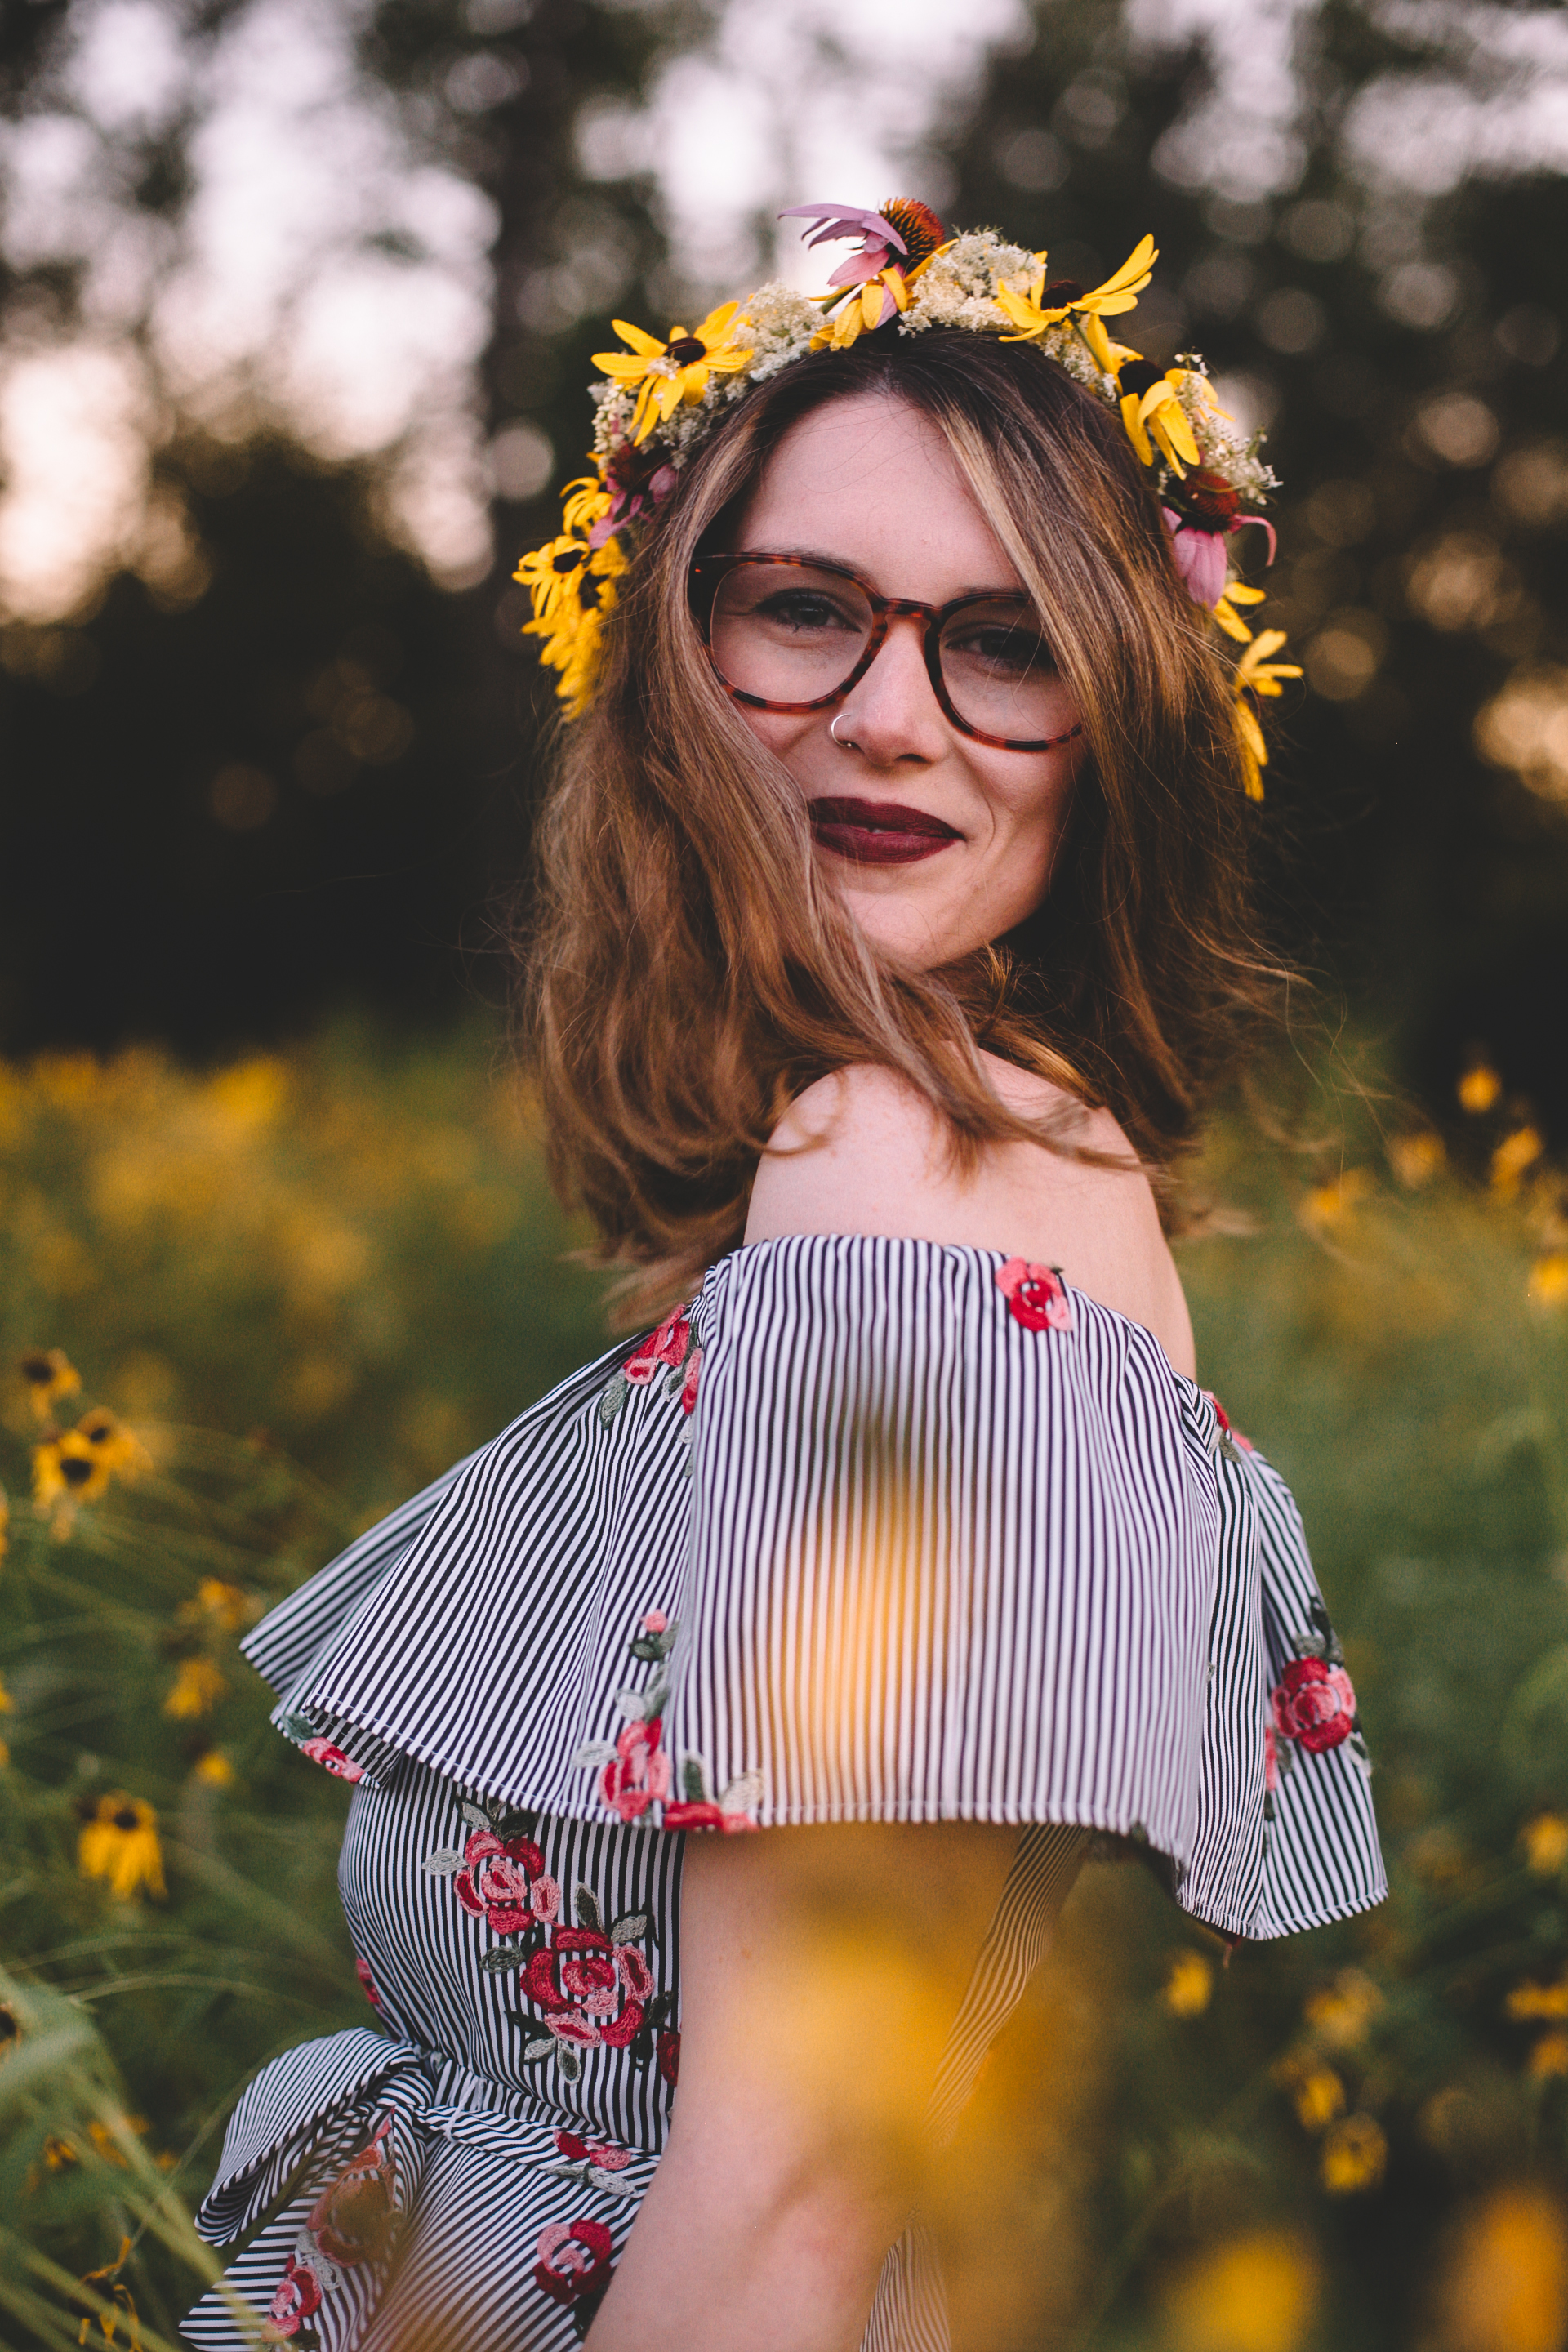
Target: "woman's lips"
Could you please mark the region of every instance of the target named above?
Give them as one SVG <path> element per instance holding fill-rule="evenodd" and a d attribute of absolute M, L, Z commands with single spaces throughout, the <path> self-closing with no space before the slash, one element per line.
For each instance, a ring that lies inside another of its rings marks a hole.
<path fill-rule="evenodd" d="M 900 865 L 929 858 L 963 836 L 954 828 L 923 812 L 904 805 L 835 797 L 812 800 L 808 807 L 816 842 L 841 856 L 869 865 Z"/>

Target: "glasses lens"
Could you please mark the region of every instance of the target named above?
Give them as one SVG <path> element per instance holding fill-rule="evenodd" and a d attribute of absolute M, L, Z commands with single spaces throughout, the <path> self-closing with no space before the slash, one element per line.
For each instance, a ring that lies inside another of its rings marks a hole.
<path fill-rule="evenodd" d="M 809 705 L 833 694 L 852 673 L 871 635 L 874 615 L 862 592 L 853 582 L 811 566 L 761 561 L 735 565 L 723 575 L 713 604 L 709 638 L 715 665 L 727 685 L 763 702 Z"/>
<path fill-rule="evenodd" d="M 940 648 L 942 677 L 952 707 L 967 724 L 987 734 L 1016 742 L 1040 742 L 1063 732 L 1064 697 L 1059 675 L 1038 619 L 1027 604 L 1001 598 L 970 604 L 950 617 L 942 631 Z"/>

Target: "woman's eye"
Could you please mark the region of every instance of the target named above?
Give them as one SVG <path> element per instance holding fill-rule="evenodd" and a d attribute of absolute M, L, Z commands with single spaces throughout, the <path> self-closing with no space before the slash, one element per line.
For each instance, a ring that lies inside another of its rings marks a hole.
<path fill-rule="evenodd" d="M 971 629 L 949 640 L 948 650 L 963 658 L 982 664 L 989 668 L 1021 675 L 1054 671 L 1055 665 L 1049 646 L 1038 634 L 1027 628 L 994 625 Z"/>
<path fill-rule="evenodd" d="M 826 599 L 819 595 L 799 591 L 781 593 L 765 599 L 755 608 L 759 617 L 798 632 L 817 632 L 848 625 L 844 615 Z"/>

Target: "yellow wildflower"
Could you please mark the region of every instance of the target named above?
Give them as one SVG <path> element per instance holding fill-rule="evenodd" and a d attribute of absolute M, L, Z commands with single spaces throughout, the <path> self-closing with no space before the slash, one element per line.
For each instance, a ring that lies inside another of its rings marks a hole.
<path fill-rule="evenodd" d="M 71 1504 L 94 1501 L 107 1487 L 110 1477 L 110 1465 L 103 1459 L 90 1439 L 73 1429 L 38 1444 L 33 1451 L 34 1496 L 40 1509 L 58 1501 Z"/>
<path fill-rule="evenodd" d="M 1536 1129 L 1527 1123 L 1500 1140 L 1491 1156 L 1490 1181 L 1493 1190 L 1504 1198 L 1510 1197 L 1517 1192 L 1521 1176 L 1541 1158 L 1544 1150 L 1543 1139 Z"/>
<path fill-rule="evenodd" d="M 108 1471 L 130 1480 L 153 1469 L 152 1457 L 133 1433 L 105 1407 L 97 1407 L 82 1417 L 77 1425 L 77 1433 L 88 1442 Z"/>
<path fill-rule="evenodd" d="M 1161 1997 L 1164 2007 L 1172 2015 L 1185 2018 L 1202 2013 L 1210 2003 L 1215 1975 L 1209 1959 L 1200 1952 L 1187 1949 L 1173 1956 Z"/>
<path fill-rule="evenodd" d="M 1568 1251 L 1554 1251 L 1539 1257 L 1532 1265 L 1528 1285 L 1529 1297 L 1537 1304 L 1554 1307 L 1568 1303 Z"/>
<path fill-rule="evenodd" d="M 1555 1984 L 1545 1986 L 1528 1980 L 1512 1989 L 1506 1997 L 1505 2011 L 1512 2019 L 1568 2018 L 1568 1978 Z"/>
<path fill-rule="evenodd" d="M 195 1777 L 205 1784 L 216 1788 L 226 1788 L 233 1785 L 237 1777 L 232 1766 L 221 1751 L 214 1749 L 205 1752 L 198 1759 L 194 1768 Z"/>
<path fill-rule="evenodd" d="M 1313 1189 L 1304 1199 L 1300 1211 L 1301 1221 L 1311 1230 L 1322 1231 L 1342 1223 L 1372 1187 L 1369 1171 L 1358 1167 L 1345 1171 L 1341 1177 Z"/>
<path fill-rule="evenodd" d="M 1326 2066 L 1308 2066 L 1296 2074 L 1292 2095 L 1299 2121 L 1308 2132 L 1321 2132 L 1345 2110 L 1346 2097 L 1342 2081 L 1334 2070 Z"/>
<path fill-rule="evenodd" d="M 162 1705 L 164 1714 L 175 1719 L 190 1719 L 205 1714 L 228 1687 L 216 1664 L 204 1656 L 195 1656 L 181 1662 L 174 1682 Z"/>
<path fill-rule="evenodd" d="M 1045 251 L 1035 255 L 1039 267 L 1028 296 L 1024 297 L 1000 286 L 995 298 L 1018 331 L 1003 341 L 1036 340 L 1072 318 L 1097 324 L 1105 317 L 1122 314 L 1135 308 L 1139 295 L 1148 287 L 1158 254 L 1152 236 L 1145 236 L 1120 268 L 1102 285 L 1087 293 L 1069 280 L 1047 285 Z M 1108 373 L 1112 372 L 1112 351 L 1100 326 L 1097 356 Z M 1046 299 L 1053 293 L 1058 298 L 1054 303 Z"/>
<path fill-rule="evenodd" d="M 80 1377 L 62 1350 L 57 1348 L 45 1350 L 30 1350 L 21 1359 L 19 1370 L 29 1392 L 35 1414 L 40 1422 L 47 1419 L 57 1399 L 80 1391 Z"/>
<path fill-rule="evenodd" d="M 1284 631 L 1266 629 L 1248 644 L 1236 667 L 1233 678 L 1237 728 L 1243 759 L 1246 795 L 1258 801 L 1263 798 L 1262 769 L 1268 764 L 1268 751 L 1261 727 L 1246 697 L 1250 693 L 1274 698 L 1281 694 L 1280 679 L 1302 676 L 1300 666 L 1274 662 L 1271 657 L 1287 642 Z"/>
<path fill-rule="evenodd" d="M 737 317 L 740 304 L 732 299 L 712 311 L 691 334 L 679 325 L 672 328 L 668 343 L 623 320 L 613 320 L 614 331 L 633 347 L 630 352 L 595 353 L 594 363 L 623 386 L 640 386 L 633 417 L 633 441 L 643 442 L 658 423 L 668 420 L 682 403 L 694 405 L 701 400 L 711 373 L 735 373 L 748 365 L 754 355 L 753 348 L 739 348 L 732 338 L 748 322 Z"/>
<path fill-rule="evenodd" d="M 194 1622 L 205 1618 L 211 1620 L 221 1631 L 233 1633 L 257 1614 L 257 1605 L 242 1588 L 215 1577 L 202 1579 L 194 1598 L 182 1605 L 179 1613 L 182 1622 Z"/>
<path fill-rule="evenodd" d="M 1388 1158 L 1397 1180 L 1409 1190 L 1419 1189 L 1442 1169 L 1447 1157 L 1442 1139 L 1433 1130 L 1418 1130 L 1393 1139 L 1388 1146 Z"/>
<path fill-rule="evenodd" d="M 1219 2245 L 1184 2268 L 1164 2296 L 1165 2336 L 1175 2352 L 1298 2352 L 1310 2329 L 1318 2299 L 1319 2279 L 1316 2264 L 1300 2241 L 1282 2232 L 1260 2231 Z"/>
<path fill-rule="evenodd" d="M 1121 389 L 1121 408 L 1125 428 L 1142 464 L 1152 466 L 1156 449 L 1179 478 L 1184 478 L 1185 467 L 1201 464 L 1201 454 L 1179 395 L 1189 381 L 1205 382 L 1193 372 L 1175 367 L 1161 374 L 1149 362 L 1139 361 L 1123 367 L 1119 381 Z"/>
<path fill-rule="evenodd" d="M 556 691 L 571 718 L 579 716 L 592 696 L 601 657 L 604 624 L 616 604 L 615 580 L 626 570 L 626 560 L 615 536 L 594 550 L 584 538 L 564 534 L 521 558 L 513 577 L 529 589 L 535 617 L 523 625 L 521 634 L 543 636 L 541 661 L 560 673 Z"/>
<path fill-rule="evenodd" d="M 1495 2191 L 1467 2224 L 1443 2281 L 1439 2311 L 1442 2343 L 1459 2352 L 1559 2352 L 1568 2333 L 1568 2229 L 1559 2200 L 1546 2189 L 1516 2185 Z"/>
<path fill-rule="evenodd" d="M 1529 1869 L 1537 1874 L 1547 1876 L 1554 1875 L 1568 1859 L 1568 1819 L 1555 1812 L 1544 1811 L 1524 1824 L 1520 1833 Z"/>
<path fill-rule="evenodd" d="M 1213 617 L 1226 635 L 1246 646 L 1253 643 L 1253 633 L 1236 608 L 1238 604 L 1248 605 L 1263 602 L 1267 592 L 1239 582 L 1231 582 L 1213 607 Z"/>
<path fill-rule="evenodd" d="M 79 1865 L 84 1876 L 108 1879 L 111 1895 L 118 1900 L 132 1900 L 142 1887 L 161 1899 L 166 1893 L 155 1810 L 123 1791 L 114 1791 L 99 1800 L 94 1817 L 84 1825 L 79 1840 Z"/>
<path fill-rule="evenodd" d="M 1368 2026 L 1384 2002 L 1379 1988 L 1360 1970 L 1346 1968 L 1331 1982 L 1310 1994 L 1304 2005 L 1304 2016 L 1319 2040 L 1331 2048 L 1350 2048 L 1364 2038 Z"/>
<path fill-rule="evenodd" d="M 1539 2080 L 1568 2074 L 1568 2034 L 1560 2029 L 1552 2029 L 1539 2037 L 1531 2053 L 1528 2066 L 1530 2076 Z"/>
<path fill-rule="evenodd" d="M 81 2285 L 100 2289 L 98 2325 L 105 2345 L 113 2345 L 119 2320 L 122 2315 L 127 2323 L 128 2352 L 142 2352 L 139 2317 L 130 2289 L 118 2275 L 131 2254 L 132 2239 L 123 2237 L 116 2260 L 83 2275 Z M 79 2347 L 87 2346 L 90 2341 L 91 2315 L 82 2317 L 79 2331 Z M 103 2126 L 95 2125 L 92 2128 L 96 2137 Z M 124 2161 L 116 2152 L 116 2161 Z"/>
<path fill-rule="evenodd" d="M 1376 2187 L 1383 2179 L 1387 2158 L 1387 2141 L 1381 2127 L 1373 2116 L 1359 2113 L 1345 2117 L 1329 2131 L 1322 2145 L 1320 2168 L 1323 2187 L 1332 2195 L 1354 2194 Z"/>
<path fill-rule="evenodd" d="M 1500 1077 L 1495 1069 L 1483 1063 L 1471 1066 L 1461 1076 L 1457 1087 L 1458 1098 L 1463 1109 L 1474 1116 L 1483 1116 L 1493 1108 L 1500 1096 L 1502 1088 Z"/>

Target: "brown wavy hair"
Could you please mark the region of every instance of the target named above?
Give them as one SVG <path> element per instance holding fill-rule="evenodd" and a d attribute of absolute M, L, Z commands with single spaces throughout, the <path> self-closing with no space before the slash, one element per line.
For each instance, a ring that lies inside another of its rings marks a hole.
<path fill-rule="evenodd" d="M 867 1062 L 892 1068 L 941 1114 L 963 1165 L 988 1140 L 1026 1136 L 1071 1151 L 1071 1139 L 1018 1118 L 1000 1105 L 977 1058 L 980 1045 L 1113 1111 L 1177 1223 L 1176 1168 L 1279 977 L 1258 949 L 1248 877 L 1248 818 L 1226 674 L 1173 564 L 1155 499 L 1114 416 L 1039 352 L 961 332 L 877 336 L 795 362 L 736 404 L 648 527 L 609 630 L 605 673 L 593 710 L 567 733 L 540 819 L 536 897 L 525 930 L 522 1052 L 542 1097 L 554 1182 L 594 1220 L 605 1261 L 626 1268 L 627 1311 L 647 1312 L 690 1292 L 704 1266 L 741 1241 L 758 1157 L 791 1098 L 833 1068 Z M 1064 679 L 1082 709 L 1088 751 L 1050 889 L 1041 909 L 1005 940 L 956 965 L 923 973 L 897 968 L 864 940 L 819 872 L 803 796 L 715 679 L 689 603 L 692 558 L 724 539 L 784 433 L 824 403 L 869 392 L 898 397 L 932 420 L 1043 616 Z"/>

